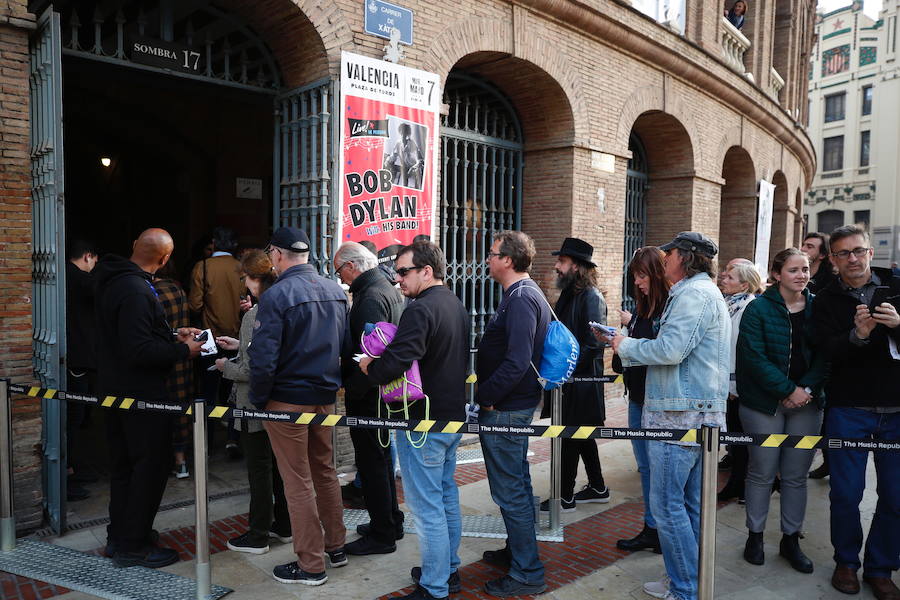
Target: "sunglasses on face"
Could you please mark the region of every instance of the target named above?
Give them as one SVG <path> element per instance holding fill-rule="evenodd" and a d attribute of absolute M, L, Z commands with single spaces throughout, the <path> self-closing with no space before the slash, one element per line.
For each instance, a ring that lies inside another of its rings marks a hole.
<path fill-rule="evenodd" d="M 399 268 L 395 269 L 397 274 L 401 277 L 405 277 L 409 272 L 421 269 L 425 267 L 417 266 L 407 267 Z"/>

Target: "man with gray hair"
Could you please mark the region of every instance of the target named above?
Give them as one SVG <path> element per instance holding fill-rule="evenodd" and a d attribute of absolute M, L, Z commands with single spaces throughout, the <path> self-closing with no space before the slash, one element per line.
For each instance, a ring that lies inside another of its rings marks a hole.
<path fill-rule="evenodd" d="M 398 290 L 387 281 L 378 265 L 376 256 L 360 243 L 346 242 L 339 247 L 334 256 L 334 270 L 342 282 L 349 285 L 352 301 L 349 317 L 350 336 L 353 342 L 342 360 L 342 371 L 348 415 L 376 418 L 379 400 L 378 386 L 371 383 L 351 356 L 358 351 L 359 342 L 367 323 L 387 322 L 398 324 L 404 305 L 404 299 Z M 398 506 L 390 447 L 382 446 L 379 435 L 389 440 L 387 433 L 374 429 L 351 428 L 350 433 L 370 523 L 358 525 L 357 531 L 363 536 L 345 546 L 345 551 L 352 555 L 386 554 L 396 551 L 395 541 L 403 537 L 403 515 Z"/>

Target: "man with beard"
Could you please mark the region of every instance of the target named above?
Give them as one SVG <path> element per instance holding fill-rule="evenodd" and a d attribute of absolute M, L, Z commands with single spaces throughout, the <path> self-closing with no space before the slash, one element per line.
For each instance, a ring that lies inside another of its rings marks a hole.
<path fill-rule="evenodd" d="M 838 277 L 834 272 L 834 268 L 829 258 L 830 252 L 829 235 L 818 232 L 809 232 L 805 237 L 800 249 L 809 258 L 810 268 L 810 279 L 808 287 L 813 294 L 817 294 Z"/>
<path fill-rule="evenodd" d="M 580 347 L 580 355 L 572 377 L 595 377 L 603 374 L 603 345 L 592 333 L 589 322 L 607 323 L 607 307 L 603 296 L 598 287 L 598 275 L 592 258 L 593 246 L 579 238 L 566 238 L 560 250 L 552 253 L 557 259 L 554 267 L 557 274 L 556 287 L 562 291 L 555 307 L 557 318 L 575 335 Z M 603 477 L 597 446 L 594 439 L 562 439 L 561 511 L 574 512 L 577 503 L 609 503 L 610 494 Z M 576 382 L 562 386 L 562 425 L 603 425 L 605 418 L 604 393 L 602 383 Z M 589 482 L 578 492 L 574 494 L 579 458 L 583 461 Z M 549 512 L 549 499 L 541 503 L 541 512 Z M 545 405 L 543 417 L 549 416 L 549 407 Z"/>

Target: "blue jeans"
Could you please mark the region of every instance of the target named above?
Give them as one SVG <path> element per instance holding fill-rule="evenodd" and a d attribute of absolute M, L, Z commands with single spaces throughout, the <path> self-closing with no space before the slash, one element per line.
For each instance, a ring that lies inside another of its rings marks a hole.
<path fill-rule="evenodd" d="M 699 446 L 686 446 L 656 441 L 648 441 L 648 455 L 652 465 L 650 493 L 651 510 L 656 519 L 662 553 L 667 573 L 671 580 L 670 593 L 679 600 L 693 600 L 697 599 L 701 476 L 701 450 Z"/>
<path fill-rule="evenodd" d="M 448 582 L 450 574 L 458 569 L 460 562 L 458 551 L 461 535 L 461 518 L 458 489 L 454 479 L 456 463 L 456 452 L 462 434 L 428 433 L 423 446 L 417 449 L 411 445 L 406 432 L 397 432 L 396 445 L 403 475 L 405 499 L 412 512 L 420 547 L 422 573 L 419 583 L 435 598 L 445 598 L 449 595 Z M 414 440 L 421 434 L 411 432 Z"/>
<path fill-rule="evenodd" d="M 647 440 L 643 440 L 633 439 L 631 442 L 641 481 L 644 504 L 644 521 L 647 527 L 656 529 L 656 523 L 650 508 L 650 464 L 648 455 Z M 629 401 L 628 406 L 628 427 L 632 429 L 640 429 L 642 425 L 642 419 L 643 405 L 638 403 Z"/>
<path fill-rule="evenodd" d="M 539 557 L 535 532 L 535 509 L 527 453 L 529 440 L 527 436 L 490 433 L 480 437 L 492 500 L 500 507 L 507 534 L 507 546 L 511 555 L 510 577 L 521 583 L 536 585 L 544 585 L 544 567 Z M 525 426 L 531 423 L 534 409 L 511 411 L 489 410 L 482 409 L 479 414 L 479 423 L 489 425 Z"/>
<path fill-rule="evenodd" d="M 829 450 L 828 455 L 830 467 L 831 539 L 834 550 L 834 560 L 839 565 L 847 565 L 858 569 L 861 563 L 859 557 L 863 539 L 859 508 L 866 485 L 867 450 Z M 892 572 L 900 567 L 900 453 L 893 451 L 874 451 L 878 499 L 865 547 L 864 574 L 873 577 L 891 577 Z M 870 438 L 900 440 L 900 413 L 880 414 L 852 407 L 829 407 L 826 418 L 826 432 L 829 437 L 860 439 Z"/>

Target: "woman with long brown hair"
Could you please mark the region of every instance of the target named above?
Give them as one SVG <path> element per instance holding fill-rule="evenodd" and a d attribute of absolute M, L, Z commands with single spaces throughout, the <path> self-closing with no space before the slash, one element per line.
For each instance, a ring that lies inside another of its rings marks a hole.
<path fill-rule="evenodd" d="M 636 302 L 635 312 L 620 311 L 622 325 L 628 327 L 628 337 L 650 339 L 656 338 L 659 327 L 659 322 L 669 295 L 669 283 L 665 276 L 663 261 L 664 253 L 656 247 L 644 247 L 637 250 L 628 266 L 627 277 L 633 284 L 632 294 Z M 657 553 L 661 553 L 655 521 L 650 510 L 649 494 L 650 486 L 650 468 L 646 440 L 632 440 L 633 450 L 640 474 L 644 501 L 644 528 L 636 537 L 617 541 L 618 549 L 630 551 L 649 549 Z M 622 373 L 628 397 L 628 412 L 629 428 L 641 428 L 647 366 L 623 368 L 617 354 L 613 359 L 613 370 Z"/>

